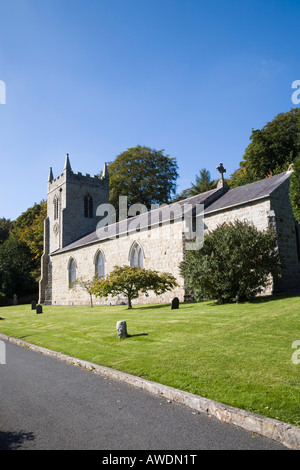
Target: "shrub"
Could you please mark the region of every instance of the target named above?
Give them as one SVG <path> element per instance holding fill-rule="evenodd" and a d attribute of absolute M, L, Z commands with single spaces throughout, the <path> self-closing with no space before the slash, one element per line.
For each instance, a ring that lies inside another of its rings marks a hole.
<path fill-rule="evenodd" d="M 203 247 L 199 250 L 186 250 L 184 261 L 180 265 L 180 270 L 185 282 L 186 289 L 190 290 L 196 300 L 213 299 L 221 303 L 229 302 L 235 300 L 249 300 L 262 291 L 269 279 L 270 274 L 274 276 L 279 275 L 279 258 L 275 236 L 271 229 L 264 232 L 258 231 L 253 224 L 239 221 L 231 223 L 219 225 L 215 230 L 205 235 Z"/>

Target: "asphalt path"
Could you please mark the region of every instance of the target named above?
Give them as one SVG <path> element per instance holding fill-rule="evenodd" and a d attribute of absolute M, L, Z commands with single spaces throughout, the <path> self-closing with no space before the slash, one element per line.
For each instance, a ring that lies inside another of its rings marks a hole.
<path fill-rule="evenodd" d="M 11 343 L 6 343 L 6 364 L 0 364 L 0 450 L 75 450 L 148 451 L 247 450 L 274 450 L 287 449 L 279 443 L 251 433 L 235 426 L 221 422 L 213 417 L 196 413 L 188 407 L 170 402 L 121 382 L 111 380 Z"/>

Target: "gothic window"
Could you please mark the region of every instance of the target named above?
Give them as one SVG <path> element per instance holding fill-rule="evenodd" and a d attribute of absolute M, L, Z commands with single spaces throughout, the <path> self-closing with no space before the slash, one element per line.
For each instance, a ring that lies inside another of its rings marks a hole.
<path fill-rule="evenodd" d="M 131 249 L 130 256 L 130 266 L 136 266 L 140 268 L 143 268 L 144 266 L 144 256 L 142 248 L 140 244 L 136 242 L 135 242 Z"/>
<path fill-rule="evenodd" d="M 69 262 L 68 272 L 69 280 L 69 287 L 72 287 L 74 282 L 76 281 L 76 263 L 75 259 L 71 258 Z"/>
<path fill-rule="evenodd" d="M 84 217 L 87 218 L 93 218 L 93 199 L 90 195 L 86 195 L 84 198 Z"/>
<path fill-rule="evenodd" d="M 96 255 L 95 262 L 95 274 L 97 277 L 104 278 L 105 276 L 105 261 L 103 253 L 100 251 L 98 251 Z"/>
<path fill-rule="evenodd" d="M 56 196 L 55 196 L 53 201 L 54 209 L 54 220 L 57 220 L 58 219 L 59 205 L 58 197 Z"/>

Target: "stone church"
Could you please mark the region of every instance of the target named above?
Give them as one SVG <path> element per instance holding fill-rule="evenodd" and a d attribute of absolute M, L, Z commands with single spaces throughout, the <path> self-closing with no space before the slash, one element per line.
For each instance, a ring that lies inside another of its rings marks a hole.
<path fill-rule="evenodd" d="M 172 211 L 173 205 L 167 206 L 168 219 L 164 214 L 164 210 L 155 210 L 97 229 L 99 219 L 97 209 L 100 205 L 109 204 L 109 178 L 106 163 L 101 177 L 73 172 L 68 154 L 63 173 L 54 178 L 51 168 L 49 173 L 47 195 L 47 217 L 44 224 L 44 252 L 41 263 L 42 271 L 40 283 L 39 303 L 49 305 L 89 305 L 89 295 L 81 286 L 71 284 L 77 279 L 91 280 L 95 275 L 103 277 L 111 271 L 115 265 L 133 265 L 173 274 L 177 278 L 178 286 L 174 290 L 159 296 L 142 296 L 134 303 L 162 303 L 169 302 L 176 296 L 183 302 L 186 294 L 183 280 L 179 272 L 179 265 L 183 258 L 185 248 L 186 232 L 190 229 L 180 213 Z M 199 206 L 203 208 L 203 232 L 214 230 L 219 224 L 237 219 L 250 221 L 260 230 L 264 230 L 271 226 L 276 233 L 282 265 L 281 277 L 271 280 L 265 294 L 300 291 L 300 227 L 295 221 L 289 199 L 289 181 L 291 170 L 266 179 L 233 189 L 228 188 L 223 177 L 224 168 L 221 163 L 219 169 L 221 176 L 217 188 L 177 203 L 177 207 L 187 203 L 192 208 Z M 96 299 L 95 303 L 121 303 L 123 298 L 108 299 Z M 150 216 L 157 222 L 149 224 Z"/>

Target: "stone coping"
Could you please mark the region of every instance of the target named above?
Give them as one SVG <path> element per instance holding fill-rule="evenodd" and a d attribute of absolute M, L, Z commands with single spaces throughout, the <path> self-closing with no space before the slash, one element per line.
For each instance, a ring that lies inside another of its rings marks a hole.
<path fill-rule="evenodd" d="M 29 343 L 0 333 L 0 339 L 27 348 L 31 350 L 51 357 L 69 364 L 78 366 L 84 369 L 111 379 L 121 381 L 155 395 L 170 400 L 175 403 L 180 403 L 200 413 L 205 413 L 218 419 L 223 422 L 233 424 L 249 431 L 279 442 L 288 448 L 294 450 L 300 450 L 300 427 L 290 425 L 286 423 L 236 408 L 196 395 L 167 386 L 147 380 L 107 367 L 76 358 Z"/>

